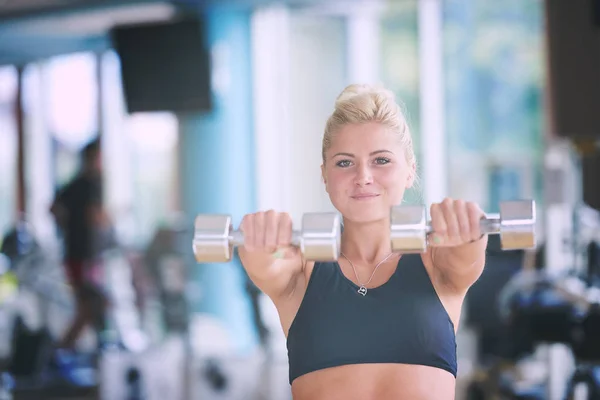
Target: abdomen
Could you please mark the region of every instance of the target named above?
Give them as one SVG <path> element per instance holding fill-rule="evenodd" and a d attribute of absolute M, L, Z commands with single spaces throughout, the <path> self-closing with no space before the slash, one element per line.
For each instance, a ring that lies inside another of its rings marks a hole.
<path fill-rule="evenodd" d="M 339 399 L 384 400 L 453 400 L 455 396 L 455 378 L 448 372 L 437 368 L 418 365 L 398 364 L 357 364 L 324 369 L 310 373 L 296 379 L 292 384 L 293 400 L 335 400 Z"/>

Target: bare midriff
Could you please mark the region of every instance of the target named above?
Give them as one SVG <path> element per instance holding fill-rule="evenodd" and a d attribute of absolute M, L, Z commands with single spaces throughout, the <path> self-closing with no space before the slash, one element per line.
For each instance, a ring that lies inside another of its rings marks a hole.
<path fill-rule="evenodd" d="M 293 400 L 350 400 L 354 399 L 367 400 L 455 400 L 455 377 L 450 373 L 441 369 L 427 366 L 400 364 L 359 364 L 334 367 L 312 372 L 299 377 L 292 382 L 292 388 Z"/>

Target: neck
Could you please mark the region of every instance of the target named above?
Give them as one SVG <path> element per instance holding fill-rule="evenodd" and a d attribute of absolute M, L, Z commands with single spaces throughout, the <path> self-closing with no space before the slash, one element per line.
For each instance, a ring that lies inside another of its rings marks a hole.
<path fill-rule="evenodd" d="M 344 229 L 342 235 L 341 251 L 353 262 L 359 264 L 373 264 L 381 261 L 391 253 L 390 232 L 390 223 L 388 219 L 366 223 L 360 223 L 344 220 Z"/>

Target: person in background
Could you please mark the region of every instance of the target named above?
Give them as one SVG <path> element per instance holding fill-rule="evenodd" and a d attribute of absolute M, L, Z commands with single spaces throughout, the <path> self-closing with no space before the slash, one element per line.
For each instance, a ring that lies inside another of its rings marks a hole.
<path fill-rule="evenodd" d="M 102 182 L 102 158 L 100 140 L 95 140 L 84 147 L 81 153 L 81 162 L 80 169 L 76 176 L 59 191 L 51 207 L 51 211 L 62 234 L 64 241 L 64 265 L 67 278 L 72 288 L 76 303 L 77 311 L 71 325 L 58 345 L 59 349 L 73 350 L 80 335 L 85 327 L 90 324 L 94 327 L 100 345 L 100 334 L 104 330 L 106 302 L 106 298 L 100 285 L 93 273 L 98 268 L 98 257 L 101 250 L 100 242 L 110 228 L 110 221 L 103 205 Z"/>

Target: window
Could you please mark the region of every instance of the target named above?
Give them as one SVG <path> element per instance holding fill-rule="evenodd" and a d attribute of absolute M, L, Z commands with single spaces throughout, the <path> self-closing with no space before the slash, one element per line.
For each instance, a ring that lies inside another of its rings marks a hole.
<path fill-rule="evenodd" d="M 56 177 L 58 187 L 63 185 L 77 172 L 79 151 L 98 135 L 98 118 L 96 64 L 96 58 L 94 54 L 88 53 L 70 55 L 53 58 L 44 64 L 43 89 L 47 100 L 45 109 L 47 113 L 45 117 L 55 145 Z"/>
<path fill-rule="evenodd" d="M 17 127 L 15 121 L 15 103 L 16 99 L 18 78 L 16 69 L 7 65 L 6 67 L 0 67 L 0 171 L 3 171 L 0 175 L 0 239 L 14 222 L 16 211 L 16 193 L 17 157 Z"/>
<path fill-rule="evenodd" d="M 114 53 L 108 53 L 102 57 L 102 70 L 104 85 L 104 105 L 102 125 L 98 119 L 97 55 L 90 53 L 80 53 L 50 59 L 41 63 L 28 65 L 24 74 L 24 99 L 25 121 L 27 218 L 33 223 L 37 236 L 45 241 L 54 237 L 54 220 L 48 211 L 56 190 L 68 182 L 79 169 L 79 150 L 100 133 L 103 135 L 105 196 L 107 206 L 122 240 L 128 244 L 142 245 L 153 235 L 156 225 L 167 220 L 176 207 L 177 194 L 176 189 L 177 121 L 173 115 L 161 113 L 126 115 L 121 91 L 118 59 Z M 16 148 L 16 130 L 12 105 L 5 101 L 6 93 L 16 89 L 16 73 L 9 69 L 0 76 L 0 126 L 5 128 L 0 130 L 0 165 L 4 171 L 13 171 L 0 177 L 0 223 L 7 224 L 11 221 L 15 206 Z M 9 88 L 12 78 L 14 89 Z M 104 132 L 98 132 L 101 124 Z"/>
<path fill-rule="evenodd" d="M 104 165 L 107 205 L 114 220 L 121 239 L 128 244 L 145 247 L 159 225 L 170 221 L 172 216 L 179 210 L 177 185 L 178 179 L 177 167 L 178 145 L 178 121 L 173 113 L 140 113 L 131 115 L 127 114 L 122 91 L 119 60 L 117 54 L 111 51 L 102 56 L 104 105 L 103 126 Z"/>
<path fill-rule="evenodd" d="M 45 105 L 48 99 L 44 95 L 42 84 L 43 70 L 41 64 L 30 64 L 24 69 L 23 78 L 23 94 L 25 149 L 25 187 L 27 220 L 31 223 L 37 240 L 44 245 L 56 245 L 55 238 L 54 220 L 49 211 L 55 192 L 55 182 L 54 178 L 52 138 L 48 129 L 45 111 Z"/>
<path fill-rule="evenodd" d="M 395 93 L 398 101 L 404 109 L 405 116 L 412 133 L 413 144 L 418 166 L 417 173 L 420 177 L 420 158 L 421 149 L 419 117 L 420 116 L 418 32 L 418 1 L 401 1 L 399 2 L 389 2 L 380 19 L 381 61 L 381 75 L 383 84 Z M 411 204 L 423 204 L 422 188 L 418 184 L 406 192 L 403 202 Z"/>
<path fill-rule="evenodd" d="M 291 107 L 289 111 L 291 131 L 291 144 L 292 152 L 291 173 L 294 178 L 294 184 L 291 188 L 292 216 L 296 225 L 300 223 L 302 214 L 308 210 L 315 211 L 329 210 L 332 206 L 321 179 L 320 167 L 322 163 L 321 148 L 323 133 L 326 121 L 333 109 L 333 101 L 346 85 L 345 65 L 346 61 L 346 27 L 344 19 L 338 16 L 323 14 L 316 10 L 291 14 L 290 23 L 290 89 Z"/>
<path fill-rule="evenodd" d="M 543 67 L 543 2 L 531 0 L 514 0 L 502 2 L 449 0 L 444 2 L 444 60 L 446 91 L 446 126 L 448 150 L 450 195 L 478 201 L 487 212 L 498 212 L 499 201 L 525 197 L 541 200 L 542 114 Z"/>

